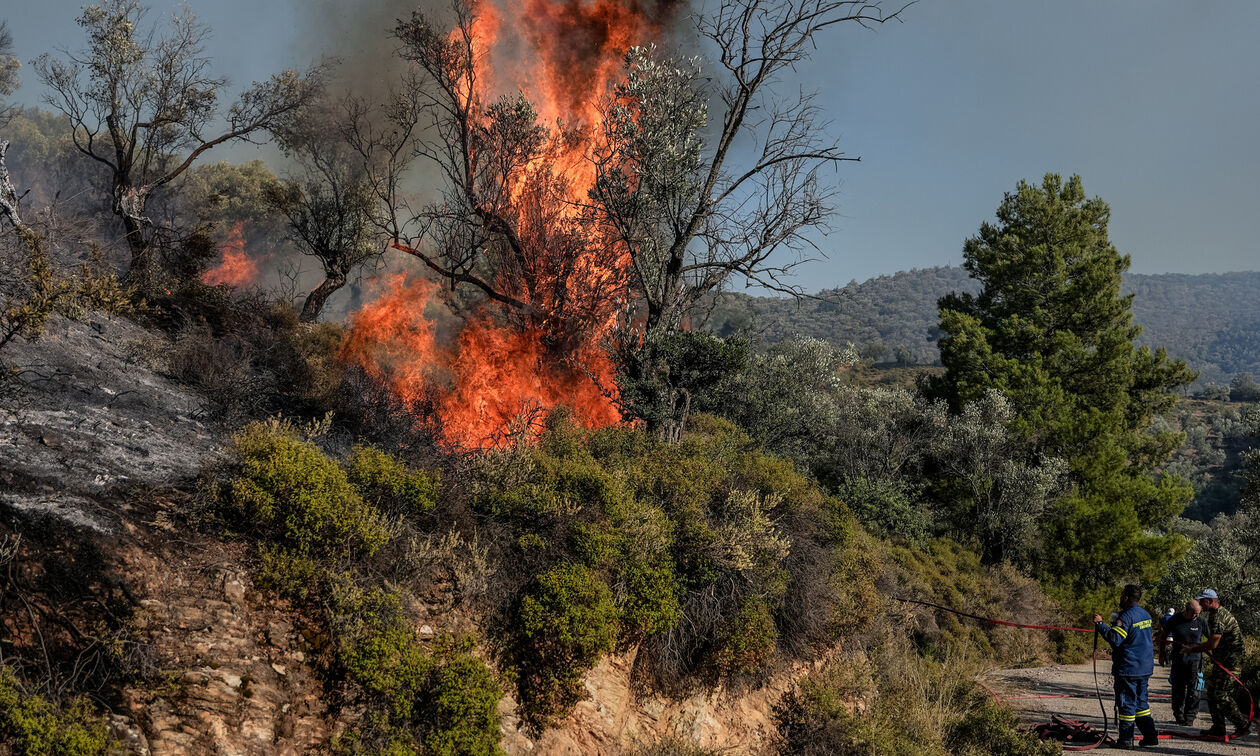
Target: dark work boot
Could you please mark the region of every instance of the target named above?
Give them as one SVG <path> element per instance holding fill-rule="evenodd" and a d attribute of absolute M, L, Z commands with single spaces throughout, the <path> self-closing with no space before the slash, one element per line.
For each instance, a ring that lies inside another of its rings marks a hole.
<path fill-rule="evenodd" d="M 1146 748 L 1156 746 L 1159 744 L 1158 732 L 1152 716 L 1145 716 L 1137 720 L 1137 725 L 1143 736 L 1139 746 Z"/>
<path fill-rule="evenodd" d="M 1224 737 L 1229 734 L 1226 728 L 1223 724 L 1216 723 L 1209 729 L 1201 730 L 1199 735 L 1213 737 Z"/>

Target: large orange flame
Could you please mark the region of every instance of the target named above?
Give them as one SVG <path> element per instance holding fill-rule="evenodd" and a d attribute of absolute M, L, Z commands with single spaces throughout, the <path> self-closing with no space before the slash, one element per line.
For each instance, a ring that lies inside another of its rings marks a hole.
<path fill-rule="evenodd" d="M 243 232 L 243 221 L 238 221 L 233 226 L 226 241 L 222 247 L 222 259 L 219 264 L 203 273 L 202 281 L 208 285 L 218 285 L 225 284 L 238 287 L 253 282 L 258 275 L 258 262 L 247 257 L 245 249 L 246 244 Z"/>
<path fill-rule="evenodd" d="M 358 363 L 407 402 L 433 401 L 446 443 L 455 448 L 484 448 L 498 444 L 518 417 L 536 418 L 557 406 L 571 407 L 578 421 L 591 428 L 619 422 L 613 367 L 607 351 L 626 297 L 629 260 L 580 224 L 577 207 L 594 187 L 595 172 L 586 158 L 592 140 L 602 132 L 599 102 L 620 77 L 622 59 L 631 45 L 649 42 L 660 34 L 660 19 L 677 0 L 504 0 L 499 6 L 485 0 L 470 5 L 475 15 L 471 27 L 476 65 L 473 95 L 489 102 L 497 92 L 522 91 L 553 134 L 547 165 L 529 165 L 513 183 L 507 215 L 526 254 L 502 263 L 496 284 L 528 307 L 527 317 L 483 309 L 468 320 L 450 345 L 441 345 L 424 309 L 440 289 L 435 283 L 394 278 L 384 283 L 382 294 L 353 317 L 342 358 Z"/>

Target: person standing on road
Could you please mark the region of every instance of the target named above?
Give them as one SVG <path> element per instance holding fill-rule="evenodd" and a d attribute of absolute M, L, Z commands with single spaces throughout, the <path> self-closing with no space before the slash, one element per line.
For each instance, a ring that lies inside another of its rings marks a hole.
<path fill-rule="evenodd" d="M 1110 626 L 1106 625 L 1100 615 L 1094 615 L 1096 630 L 1112 648 L 1114 686 L 1118 725 L 1117 748 L 1132 748 L 1135 726 L 1142 732 L 1141 747 L 1158 746 L 1158 733 L 1147 699 L 1148 683 L 1154 669 L 1153 621 L 1150 615 L 1138 605 L 1143 592 L 1139 586 L 1130 584 L 1125 586 L 1120 597 L 1120 612 Z"/>
<path fill-rule="evenodd" d="M 1219 737 L 1244 735 L 1250 729 L 1250 721 L 1241 713 L 1236 696 L 1236 683 L 1229 674 L 1237 675 L 1241 668 L 1245 653 L 1243 637 L 1237 620 L 1228 610 L 1222 607 L 1217 592 L 1212 589 L 1204 589 L 1197 598 L 1208 617 L 1207 641 L 1185 648 L 1186 653 L 1209 652 L 1210 660 L 1206 666 L 1206 688 L 1213 724 L 1211 729 L 1202 731 L 1203 735 Z M 1235 726 L 1235 733 L 1229 733 L 1226 724 L 1227 720 Z"/>
<path fill-rule="evenodd" d="M 1172 687 L 1172 706 L 1174 718 L 1179 725 L 1191 726 L 1197 715 L 1199 704 L 1199 682 L 1202 669 L 1202 654 L 1198 652 L 1190 653 L 1188 649 L 1205 641 L 1208 637 L 1207 619 L 1201 616 L 1201 606 L 1197 600 L 1190 600 L 1182 612 L 1166 619 L 1159 643 L 1159 655 L 1161 666 L 1169 662 L 1169 645 L 1171 645 L 1171 663 L 1170 680 Z"/>

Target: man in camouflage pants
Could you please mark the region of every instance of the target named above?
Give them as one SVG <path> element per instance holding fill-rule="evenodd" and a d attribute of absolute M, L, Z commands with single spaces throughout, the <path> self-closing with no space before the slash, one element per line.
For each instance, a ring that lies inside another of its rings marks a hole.
<path fill-rule="evenodd" d="M 1218 664 L 1227 668 L 1236 675 L 1241 668 L 1245 654 L 1243 638 L 1236 618 L 1226 609 L 1221 606 L 1217 591 L 1206 588 L 1197 598 L 1208 618 L 1208 639 L 1204 642 L 1184 649 L 1187 653 L 1209 652 L 1211 660 L 1205 664 L 1207 696 L 1209 702 L 1213 724 L 1211 729 L 1202 731 L 1203 735 L 1221 737 L 1230 736 L 1237 737 L 1246 733 L 1250 725 L 1247 716 L 1241 712 L 1236 698 L 1238 691 L 1237 684 Z M 1227 720 L 1235 726 L 1236 731 L 1230 734 L 1226 726 Z"/>

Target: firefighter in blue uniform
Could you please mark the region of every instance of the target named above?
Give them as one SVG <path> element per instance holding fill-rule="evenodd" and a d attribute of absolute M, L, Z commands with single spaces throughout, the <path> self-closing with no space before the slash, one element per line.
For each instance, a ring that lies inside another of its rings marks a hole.
<path fill-rule="evenodd" d="M 1158 745 L 1158 734 L 1147 699 L 1148 681 L 1154 670 L 1154 653 L 1151 616 L 1138 605 L 1142 594 L 1141 587 L 1126 584 L 1120 598 L 1120 612 L 1109 626 L 1100 615 L 1094 615 L 1096 629 L 1112 648 L 1114 688 L 1118 725 L 1117 748 L 1132 748 L 1135 725 L 1143 735 L 1140 745 L 1144 747 Z"/>

